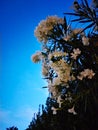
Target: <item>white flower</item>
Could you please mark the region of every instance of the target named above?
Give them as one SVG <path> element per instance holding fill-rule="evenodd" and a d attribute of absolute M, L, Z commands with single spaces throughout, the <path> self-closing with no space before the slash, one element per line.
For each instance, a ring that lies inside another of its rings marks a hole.
<path fill-rule="evenodd" d="M 60 78 L 58 77 L 57 77 L 53 79 L 53 85 L 55 86 L 56 85 L 60 85 L 62 82 Z"/>
<path fill-rule="evenodd" d="M 82 80 L 82 79 L 87 77 L 88 79 L 92 79 L 92 78 L 95 74 L 91 68 L 91 70 L 89 69 L 84 69 L 84 71 L 80 72 L 80 75 L 76 77 L 81 80 Z"/>
<path fill-rule="evenodd" d="M 81 50 L 78 48 L 74 49 L 73 48 L 73 53 L 71 53 L 71 58 L 75 59 L 76 60 L 78 55 L 82 54 L 81 53 Z"/>
<path fill-rule="evenodd" d="M 31 60 L 35 63 L 39 62 L 42 58 L 42 54 L 39 50 L 39 52 L 37 52 L 33 55 L 31 56 Z"/>
<path fill-rule="evenodd" d="M 81 75 L 76 77 L 80 80 L 83 80 L 83 76 Z"/>
<path fill-rule="evenodd" d="M 42 73 L 44 76 L 48 76 L 49 70 L 49 68 L 47 64 L 43 63 L 42 69 Z"/>
<path fill-rule="evenodd" d="M 72 30 L 71 28 L 71 32 L 65 36 L 64 37 L 63 39 L 66 41 L 70 41 L 73 37 L 79 34 L 80 34 L 80 35 L 84 33 L 81 31 L 84 29 L 79 28 L 81 29 L 74 29 Z M 82 32 L 82 33 L 81 33 L 81 32 Z"/>
<path fill-rule="evenodd" d="M 70 102 L 71 103 L 72 102 L 72 98 L 70 94 L 65 94 L 66 97 L 65 100 Z"/>
<path fill-rule="evenodd" d="M 63 100 L 60 95 L 59 95 L 57 99 L 57 103 L 59 104 L 59 108 L 61 108 L 61 104 L 63 103 Z"/>
<path fill-rule="evenodd" d="M 48 91 L 53 95 L 51 96 L 56 97 L 58 93 L 58 91 L 55 86 L 49 85 L 48 87 Z"/>
<path fill-rule="evenodd" d="M 71 58 L 75 60 L 77 59 L 77 55 L 73 53 L 71 53 Z"/>
<path fill-rule="evenodd" d="M 68 109 L 68 112 L 74 114 L 72 115 L 76 115 L 77 114 L 74 109 L 74 105 L 72 108 Z"/>
<path fill-rule="evenodd" d="M 74 49 L 73 50 L 74 54 L 78 55 L 81 54 L 81 50 L 78 48 Z"/>
<path fill-rule="evenodd" d="M 54 57 L 62 57 L 67 55 L 67 53 L 65 52 L 56 51 L 52 53 L 51 52 L 48 56 L 48 59 L 51 60 L 53 56 Z"/>
<path fill-rule="evenodd" d="M 70 37 L 72 36 L 68 35 L 63 38 L 65 41 L 68 41 L 72 38 Z"/>
<path fill-rule="evenodd" d="M 87 75 L 89 79 L 93 79 L 91 78 L 96 74 L 92 71 L 94 70 L 89 70 L 88 73 L 88 75 Z"/>
<path fill-rule="evenodd" d="M 82 37 L 82 42 L 84 46 L 88 46 L 90 43 L 89 42 L 89 38 L 85 36 Z"/>
<path fill-rule="evenodd" d="M 53 107 L 50 109 L 53 110 L 53 115 L 56 115 L 57 113 L 57 108 Z"/>

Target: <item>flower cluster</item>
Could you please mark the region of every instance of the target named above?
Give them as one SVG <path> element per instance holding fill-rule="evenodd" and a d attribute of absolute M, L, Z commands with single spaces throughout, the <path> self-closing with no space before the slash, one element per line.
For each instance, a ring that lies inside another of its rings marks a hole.
<path fill-rule="evenodd" d="M 32 61 L 35 63 L 39 62 L 42 58 L 42 54 L 39 50 L 39 52 L 37 52 L 31 56 Z"/>
<path fill-rule="evenodd" d="M 54 57 L 63 57 L 67 55 L 67 53 L 66 52 L 56 51 L 54 52 L 49 54 L 48 59 L 50 60 Z"/>
<path fill-rule="evenodd" d="M 81 35 L 85 35 L 85 33 L 81 31 L 84 30 L 80 28 L 78 29 L 72 29 L 70 26 L 69 28 L 70 32 L 69 30 L 68 35 L 67 33 L 63 39 L 66 41 L 71 41 L 75 36 L 79 35 L 83 36 Z"/>
<path fill-rule="evenodd" d="M 42 68 L 42 72 L 43 76 L 48 76 L 49 70 L 49 66 L 47 64 L 43 63 Z"/>
<path fill-rule="evenodd" d="M 48 90 L 50 94 L 51 92 L 52 97 L 56 99 L 56 97 L 57 97 L 59 92 L 58 91 L 56 87 L 56 86 L 51 85 L 51 82 L 48 86 Z"/>
<path fill-rule="evenodd" d="M 80 80 L 84 80 L 82 79 L 85 78 L 92 79 L 95 74 L 92 69 L 84 69 L 84 71 L 80 72 L 79 76 L 76 77 Z"/>
<path fill-rule="evenodd" d="M 67 26 L 64 20 L 65 19 L 60 18 L 56 16 L 50 16 L 46 18 L 46 20 L 41 21 L 34 31 L 35 35 L 38 39 L 41 42 L 46 44 L 42 44 L 42 52 L 38 52 L 32 56 L 32 60 L 36 63 L 42 60 L 42 73 L 48 83 L 47 87 L 49 92 L 52 99 L 56 100 L 57 104 L 58 104 L 58 108 L 52 107 L 51 109 L 53 110 L 53 114 L 56 114 L 58 110 L 62 109 L 64 104 L 68 103 L 72 105 L 69 107 L 68 112 L 73 114 L 76 115 L 77 113 L 75 110 L 75 106 L 76 102 L 75 97 L 78 90 L 77 90 L 79 83 L 84 81 L 83 79 L 90 79 L 86 82 L 88 82 L 95 76 L 95 72 L 93 70 L 94 62 L 90 70 L 89 68 L 89 64 L 88 62 L 90 57 L 93 61 L 94 56 L 88 54 L 92 53 L 91 49 L 90 38 L 86 36 L 84 31 L 82 30 L 84 29 L 73 29 L 72 31 L 71 27 Z M 61 38 L 60 35 L 58 34 L 63 34 Z M 44 52 L 45 56 L 42 56 Z M 82 85 L 78 87 L 82 87 Z M 59 38 L 57 38 L 58 35 Z M 78 99 L 77 96 L 76 99 Z"/>
<path fill-rule="evenodd" d="M 66 83 L 71 80 L 75 78 L 74 77 L 70 75 L 71 71 L 71 66 L 67 64 L 65 60 L 61 59 L 61 60 L 54 62 L 50 63 L 51 68 L 55 71 L 57 75 L 53 80 L 53 85 L 56 86 L 54 85 L 59 85 L 65 83 Z"/>
<path fill-rule="evenodd" d="M 50 16 L 45 19 L 47 20 L 42 20 L 36 28 L 34 34 L 35 32 L 35 35 L 38 39 L 40 42 L 44 42 L 45 44 L 49 39 L 49 35 L 50 37 L 53 33 L 54 28 L 59 25 L 63 25 L 64 24 L 64 20 L 63 19 L 56 16 Z"/>

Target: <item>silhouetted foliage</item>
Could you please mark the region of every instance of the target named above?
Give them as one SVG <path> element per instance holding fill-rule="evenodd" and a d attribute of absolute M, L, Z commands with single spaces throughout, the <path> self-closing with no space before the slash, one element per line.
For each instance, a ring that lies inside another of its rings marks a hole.
<path fill-rule="evenodd" d="M 91 100 L 92 96 L 90 94 L 87 100 L 88 103 L 86 108 L 85 109 L 87 110 L 84 110 L 84 105 L 85 105 L 82 100 L 84 99 L 82 99 L 78 104 L 78 108 L 79 106 L 78 114 L 76 115 L 72 115 L 74 114 L 68 113 L 66 106 L 62 111 L 57 111 L 59 112 L 55 115 L 53 115 L 51 108 L 54 103 L 55 102 L 48 97 L 46 102 L 46 106 L 44 109 L 42 104 L 42 112 L 40 111 L 41 114 L 38 113 L 34 118 L 33 116 L 33 120 L 30 123 L 30 124 L 26 130 L 98 130 L 98 119 L 97 115 L 98 111 L 98 99 L 96 104 L 94 101 L 93 103 L 94 99 Z M 55 105 L 57 105 L 56 103 Z"/>
<path fill-rule="evenodd" d="M 77 22 L 85 24 L 89 23 L 88 24 L 83 30 L 90 29 L 95 32 L 96 31 L 97 33 L 98 29 L 98 0 L 92 0 L 93 2 L 92 1 L 92 6 L 89 6 L 89 5 L 87 0 L 81 0 L 81 1 L 80 5 L 79 2 L 76 0 L 75 0 L 73 5 L 74 9 L 74 13 L 64 13 L 66 14 L 76 16 L 76 19 L 73 19 L 72 22 Z"/>
<path fill-rule="evenodd" d="M 18 128 L 14 126 L 7 128 L 5 129 L 7 130 L 18 130 Z"/>
<path fill-rule="evenodd" d="M 64 14 L 73 15 L 79 18 L 72 20 L 72 22 L 76 22 L 83 23 L 85 27 L 82 29 L 72 29 L 67 23 L 66 18 L 62 19 L 58 17 L 54 16 L 49 17 L 45 20 L 41 22 L 35 30 L 35 34 L 39 41 L 42 42 L 42 51 L 37 53 L 36 55 L 33 55 L 33 61 L 36 62 L 42 61 L 44 79 L 46 79 L 48 83 L 47 87 L 51 96 L 47 98 L 46 106 L 42 106 L 39 110 L 38 114 L 34 116 L 30 124 L 26 130 L 98 130 L 98 116 L 97 118 L 98 112 L 98 0 L 93 0 L 93 5 L 91 8 L 86 0 L 81 0 L 81 4 L 78 3 L 78 1 L 74 1 L 74 13 L 66 13 Z M 90 33 L 89 30 L 87 30 L 90 29 Z"/>

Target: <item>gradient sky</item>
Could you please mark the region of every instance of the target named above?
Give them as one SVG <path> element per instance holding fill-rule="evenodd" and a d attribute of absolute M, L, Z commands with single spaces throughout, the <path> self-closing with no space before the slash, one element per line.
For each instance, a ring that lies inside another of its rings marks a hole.
<path fill-rule="evenodd" d="M 41 45 L 34 36 L 34 30 L 40 21 L 50 15 L 57 15 L 63 18 L 64 14 L 62 13 L 71 11 L 70 7 L 71 7 L 73 0 L 20 0 L 0 0 L 0 54 L 0 72 L 1 70 L 0 77 L 0 130 L 5 130 L 7 127 L 16 126 L 21 130 L 22 130 L 26 129 L 32 119 L 34 112 L 37 112 L 39 104 L 44 104 L 48 95 L 47 91 L 48 90 L 40 88 L 46 85 L 46 82 L 42 79 L 41 70 L 41 64 L 36 64 L 32 63 L 31 58 L 30 60 L 32 54 L 33 54 L 38 50 L 40 50 L 40 45 Z"/>

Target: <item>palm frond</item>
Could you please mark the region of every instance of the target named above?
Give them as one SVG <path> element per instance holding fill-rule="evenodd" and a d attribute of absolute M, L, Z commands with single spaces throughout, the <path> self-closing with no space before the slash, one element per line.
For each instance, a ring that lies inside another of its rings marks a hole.
<path fill-rule="evenodd" d="M 94 27 L 94 23 L 92 23 L 90 24 L 83 29 L 84 32 L 85 30 L 92 27 L 93 25 Z"/>
<path fill-rule="evenodd" d="M 85 4 L 88 9 L 89 7 L 87 0 L 84 0 L 85 1 Z M 83 1 L 83 0 L 82 0 Z"/>
<path fill-rule="evenodd" d="M 71 22 L 75 22 L 78 21 L 82 23 L 83 22 L 83 23 L 86 22 L 92 22 L 91 18 L 90 20 L 85 20 L 85 17 L 83 21 L 83 19 L 84 18 L 80 18 L 78 19 L 71 20 Z"/>
<path fill-rule="evenodd" d="M 92 22 L 91 18 L 90 20 L 80 20 L 79 23 L 83 23 Z"/>
<path fill-rule="evenodd" d="M 66 35 L 67 29 L 67 21 L 65 16 L 64 19 L 64 29 Z"/>
<path fill-rule="evenodd" d="M 87 25 L 88 26 L 84 25 L 86 26 L 84 30 L 90 28 L 91 26 L 95 26 L 98 25 L 98 17 L 97 13 L 95 9 L 90 7 L 87 0 L 81 0 L 81 4 L 79 4 L 80 8 L 76 10 L 73 11 L 75 12 L 69 13 L 63 13 L 67 15 L 71 15 L 79 18 L 73 19 L 72 18 L 71 22 L 75 22 L 84 23 L 82 24 L 86 23 L 90 23 L 91 21 L 91 24 Z"/>
<path fill-rule="evenodd" d="M 67 15 L 79 16 L 81 15 L 78 13 L 63 13 Z"/>

